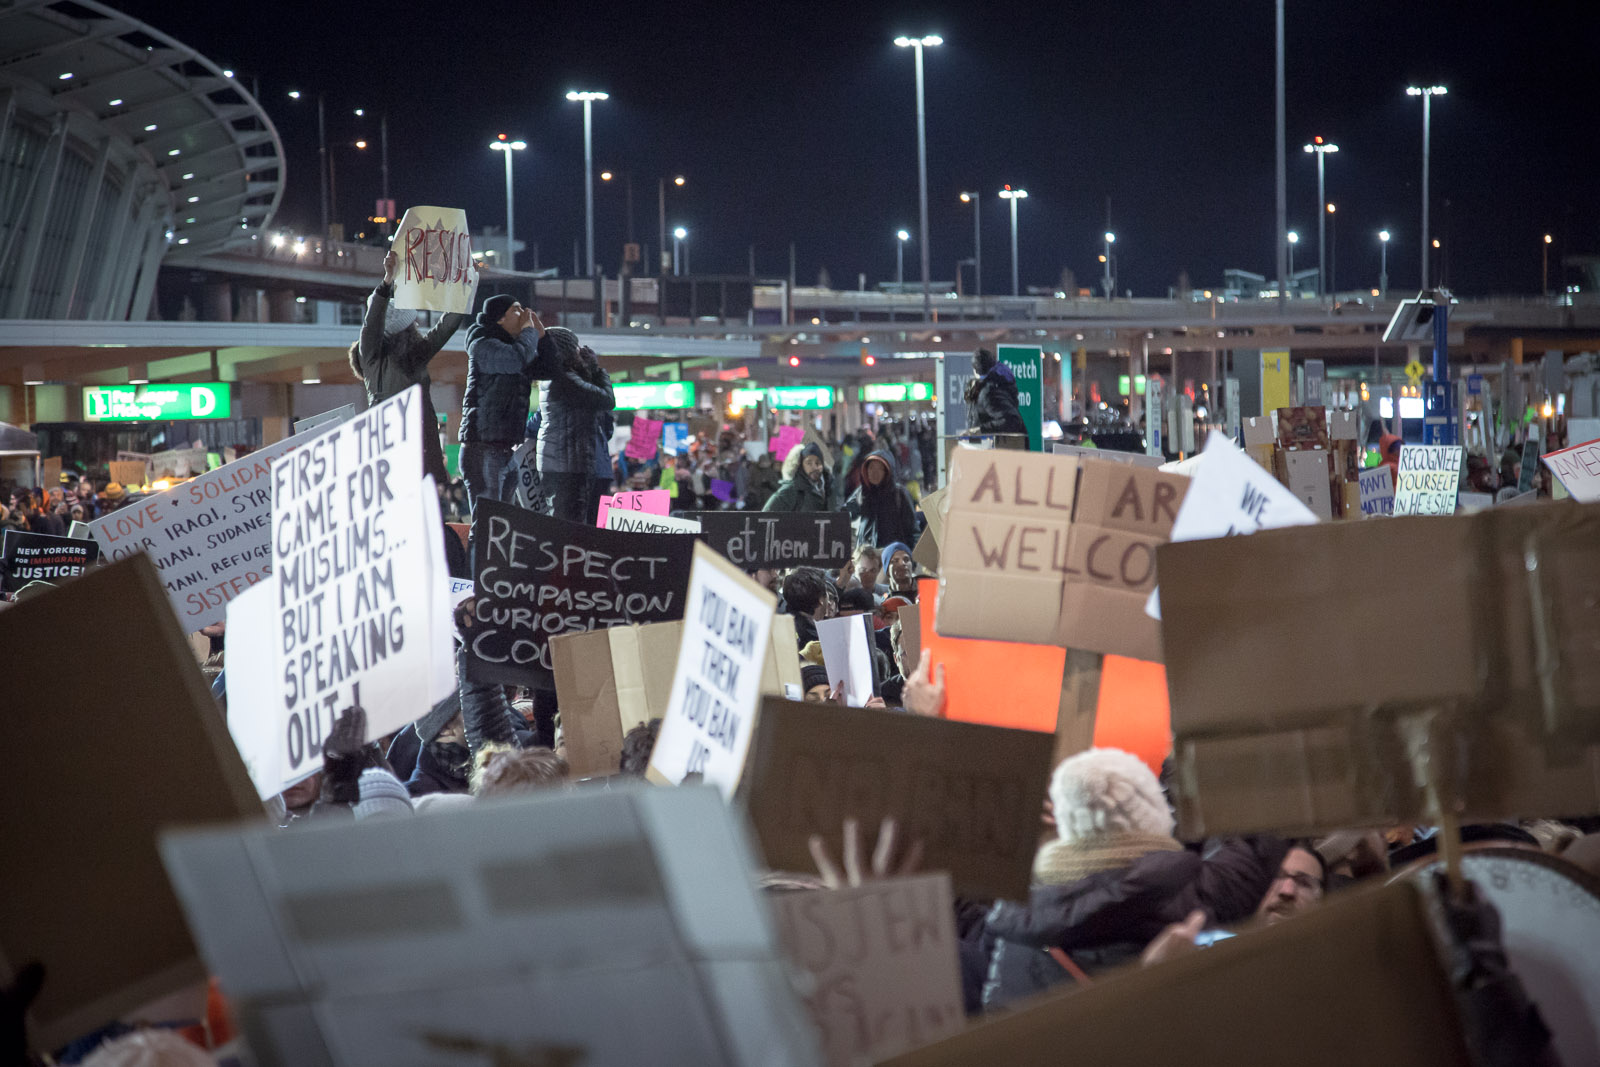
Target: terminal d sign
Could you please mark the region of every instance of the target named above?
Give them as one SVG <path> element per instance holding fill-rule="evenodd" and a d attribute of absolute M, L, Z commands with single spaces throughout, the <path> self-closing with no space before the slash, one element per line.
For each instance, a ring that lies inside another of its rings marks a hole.
<path fill-rule="evenodd" d="M 229 383 L 195 383 L 185 384 L 90 386 L 82 389 L 83 413 L 85 421 L 191 420 L 228 418 L 231 414 L 231 396 Z"/>

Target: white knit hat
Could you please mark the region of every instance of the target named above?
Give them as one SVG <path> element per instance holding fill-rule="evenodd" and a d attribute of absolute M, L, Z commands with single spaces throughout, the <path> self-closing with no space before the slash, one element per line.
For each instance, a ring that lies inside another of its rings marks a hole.
<path fill-rule="evenodd" d="M 355 818 L 360 819 L 386 815 L 412 814 L 413 806 L 407 789 L 394 775 L 380 768 L 367 768 L 359 777 L 359 801 L 354 806 Z"/>
<path fill-rule="evenodd" d="M 215 1067 L 217 1061 L 203 1050 L 169 1030 L 147 1029 L 126 1034 L 105 1043 L 81 1061 L 84 1067 Z"/>
<path fill-rule="evenodd" d="M 1060 838 L 1071 842 L 1109 833 L 1130 831 L 1158 835 L 1172 835 L 1175 823 L 1157 778 L 1143 761 L 1129 753 L 1115 748 L 1093 748 L 1070 757 L 1057 766 L 1048 789 Z"/>

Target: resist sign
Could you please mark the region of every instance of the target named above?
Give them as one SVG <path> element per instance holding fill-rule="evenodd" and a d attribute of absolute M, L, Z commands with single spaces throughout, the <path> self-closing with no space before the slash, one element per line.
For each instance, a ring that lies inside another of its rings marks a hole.
<path fill-rule="evenodd" d="M 401 220 L 391 247 L 400 256 L 401 268 L 395 282 L 394 306 L 403 309 L 422 309 L 442 312 L 471 313 L 480 276 L 474 261 L 465 212 L 460 209 L 420 206 L 409 208 Z"/>

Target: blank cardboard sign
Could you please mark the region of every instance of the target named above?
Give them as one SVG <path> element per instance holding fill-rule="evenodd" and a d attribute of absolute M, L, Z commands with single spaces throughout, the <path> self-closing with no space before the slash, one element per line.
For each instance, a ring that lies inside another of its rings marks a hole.
<path fill-rule="evenodd" d="M 162 826 L 261 816 L 261 805 L 150 561 L 141 554 L 84 574 L 61 588 L 0 611 L 0 646 L 9 664 L 34 669 L 60 660 L 65 650 L 88 650 L 97 676 L 113 685 L 54 685 L 45 693 L 7 703 L 5 721 L 6 746 L 15 754 L 0 782 L 0 853 L 5 871 L 0 898 L 0 985 L 10 980 L 4 969 L 38 958 L 48 975 L 31 1017 L 33 1039 L 41 1049 L 58 1046 L 165 994 L 202 979 L 206 975 L 158 857 L 156 835 Z"/>
<path fill-rule="evenodd" d="M 796 872 L 814 869 L 807 841 L 813 833 L 822 836 L 836 856 L 840 851 L 844 819 L 855 817 L 871 836 L 885 816 L 897 819 L 903 841 L 922 840 L 924 870 L 949 870 L 956 892 L 977 898 L 1026 899 L 1055 738 L 1052 734 L 996 728 L 869 709 L 856 709 L 769 699 L 764 702 L 739 789 L 769 868 Z"/>

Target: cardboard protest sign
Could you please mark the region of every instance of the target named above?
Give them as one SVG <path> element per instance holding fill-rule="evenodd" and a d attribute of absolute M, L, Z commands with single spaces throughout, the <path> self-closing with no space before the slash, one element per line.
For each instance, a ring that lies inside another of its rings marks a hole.
<path fill-rule="evenodd" d="M 637 533 L 677 533 L 700 534 L 702 527 L 698 521 L 667 515 L 661 515 L 640 511 L 631 511 L 612 507 L 606 515 L 605 528 L 609 530 Z"/>
<path fill-rule="evenodd" d="M 662 439 L 662 449 L 670 454 L 677 455 L 685 453 L 690 436 L 687 422 L 665 422 L 663 426 Z"/>
<path fill-rule="evenodd" d="M 41 698 L 8 701 L 5 717 L 6 741 L 18 755 L 0 781 L 0 803 L 10 815 L 0 820 L 0 850 L 6 869 L 0 901 L 0 983 L 10 982 L 9 968 L 37 958 L 47 968 L 47 980 L 29 1018 L 35 1048 L 56 1048 L 159 997 L 205 979 L 204 969 L 157 855 L 156 834 L 160 826 L 259 817 L 261 808 L 148 557 L 139 556 L 91 570 L 64 586 L 0 611 L 0 646 L 9 665 L 40 665 L 59 660 L 64 650 L 91 653 L 102 678 L 117 680 L 113 695 L 104 686 L 60 685 Z M 115 715 L 115 744 L 81 743 L 68 726 L 105 721 L 110 707 Z"/>
<path fill-rule="evenodd" d="M 1155 548 L 1166 541 L 1190 479 L 1134 466 L 1014 452 L 957 450 L 952 457 L 948 512 L 940 556 L 942 583 L 936 625 L 940 634 L 1062 646 L 1160 660 L 1160 627 L 1142 610 L 1155 583 Z"/>
<path fill-rule="evenodd" d="M 1459 446 L 1434 446 L 1405 444 L 1400 449 L 1394 507 L 1394 515 L 1451 515 L 1455 512 L 1464 450 Z"/>
<path fill-rule="evenodd" d="M 872 641 L 871 616 L 867 614 L 854 614 L 818 621 L 816 626 L 831 687 L 837 688 L 841 686 L 847 706 L 862 707 L 875 693 Z"/>
<path fill-rule="evenodd" d="M 1333 521 L 1331 488 L 1332 478 L 1331 453 L 1321 448 L 1279 452 L 1277 459 L 1282 475 L 1282 482 L 1293 496 L 1304 504 L 1319 521 Z"/>
<path fill-rule="evenodd" d="M 209 458 L 206 448 L 186 448 L 152 453 L 147 460 L 148 477 L 151 482 L 166 479 L 196 477 L 206 472 L 209 466 Z"/>
<path fill-rule="evenodd" d="M 793 512 L 706 511 L 685 513 L 683 517 L 700 522 L 702 529 L 702 538 L 714 549 L 746 571 L 806 566 L 837 570 L 851 560 L 853 533 L 849 515 L 843 512 Z"/>
<path fill-rule="evenodd" d="M 1284 1059 L 1283 1049 L 1293 1044 L 1296 1067 L 1344 1067 L 1358 1063 L 1466 1067 L 1474 1062 L 1464 1043 L 1458 1010 L 1432 931 L 1429 907 L 1414 884 L 1403 882 L 1381 888 L 1337 894 L 1300 916 L 1149 967 L 1131 967 L 1092 985 L 1067 984 L 1061 991 L 995 1014 L 943 1041 L 879 1063 L 884 1067 L 965 1067 L 974 1063 L 1038 1067 L 1062 1063 L 1067 1048 L 1072 1062 L 1114 1067 L 1146 1067 L 1153 1064 L 1264 1064 Z M 1327 1027 L 1329 1019 L 1360 1019 L 1360 1026 Z"/>
<path fill-rule="evenodd" d="M 805 437 L 805 431 L 804 427 L 781 426 L 770 440 L 768 447 L 775 463 L 782 463 L 793 449 L 801 445 Z"/>
<path fill-rule="evenodd" d="M 1075 458 L 1099 460 L 1153 468 L 1160 468 L 1163 463 L 1162 457 L 1123 451 L 1107 448 L 1077 446 L 1060 442 L 1053 442 L 1049 450 L 1052 454 L 1068 456 Z"/>
<path fill-rule="evenodd" d="M 1170 533 L 1171 541 L 1247 535 L 1262 529 L 1314 523 L 1319 518 L 1287 488 L 1248 457 L 1226 437 L 1214 430 L 1210 435 Z M 1159 588 L 1151 593 L 1144 610 L 1159 620 Z"/>
<path fill-rule="evenodd" d="M 687 775 L 698 773 L 730 798 L 738 784 L 756 724 L 762 669 L 777 598 L 703 544 L 696 544 L 684 618 L 684 629 L 668 702 L 647 774 L 653 781 L 677 784 Z"/>
<path fill-rule="evenodd" d="M 1490 510 L 1471 516 L 1324 524 L 1164 546 L 1159 550 L 1166 658 L 1176 759 L 1175 796 L 1185 837 L 1272 831 L 1286 834 L 1427 820 L 1429 800 L 1409 761 L 1419 723 L 1432 731 L 1431 764 L 1444 798 L 1468 821 L 1600 811 L 1600 664 L 1592 653 L 1600 625 L 1589 601 L 1600 587 L 1600 505 L 1544 505 Z M 1404 653 L 1389 655 L 1372 644 L 1376 633 L 1405 633 Z"/>
<path fill-rule="evenodd" d="M 368 712 L 368 738 L 377 738 L 420 716 L 451 691 L 454 683 L 444 579 L 443 530 L 431 481 L 422 479 L 422 408 L 420 387 L 414 386 L 341 425 L 326 427 L 271 469 L 273 586 L 278 619 L 274 643 L 281 683 L 276 690 L 284 724 L 281 735 L 290 774 L 320 760 L 321 740 L 343 710 L 359 702 Z"/>
<path fill-rule="evenodd" d="M 461 209 L 419 206 L 409 208 L 399 223 L 390 247 L 400 258 L 400 269 L 396 277 L 392 305 L 397 308 L 430 310 L 439 312 L 472 313 L 480 274 L 472 255 L 472 245 L 465 212 Z"/>
<path fill-rule="evenodd" d="M 50 489 L 58 487 L 61 481 L 62 459 L 58 456 L 43 458 L 41 465 L 41 484 L 43 488 Z"/>
<path fill-rule="evenodd" d="M 110 481 L 125 486 L 137 486 L 145 484 L 147 467 L 145 461 L 112 461 L 108 464 Z"/>
<path fill-rule="evenodd" d="M 628 1067 L 643 1063 L 811 1067 L 821 1064 L 816 1034 L 794 994 L 738 820 L 709 788 L 556 791 L 455 808 L 415 818 L 317 822 L 293 834 L 269 828 L 222 828 L 169 833 L 160 851 L 212 974 L 218 976 L 249 1040 L 252 1062 L 269 1067 L 368 1063 L 412 1067 L 464 1063 Z"/>
<path fill-rule="evenodd" d="M 810 977 L 805 1003 L 820 1031 L 827 1064 L 837 1067 L 876 1062 L 961 1031 L 965 1024 L 949 876 L 938 873 L 873 881 L 858 887 L 775 893 L 768 896 L 781 941 L 792 964 Z"/>
<path fill-rule="evenodd" d="M 0 592 L 13 593 L 31 581 L 41 580 L 57 584 L 78 575 L 98 561 L 99 545 L 93 541 L 27 532 L 7 527 L 0 538 Z"/>
<path fill-rule="evenodd" d="M 1572 498 L 1583 503 L 1600 501 L 1600 440 L 1595 440 L 1547 454 L 1542 457 L 1544 463 L 1565 488 Z"/>
<path fill-rule="evenodd" d="M 477 590 L 474 636 L 469 643 L 468 672 L 475 680 L 547 687 L 552 684 L 551 638 L 560 634 L 603 629 L 611 626 L 682 619 L 695 539 L 687 535 L 618 532 L 570 523 L 484 498 L 474 513 L 474 568 Z"/>
<path fill-rule="evenodd" d="M 355 416 L 356 408 L 354 404 L 346 404 L 322 413 L 294 421 L 294 432 L 298 434 L 324 427 L 328 425 L 346 422 Z"/>
<path fill-rule="evenodd" d="M 812 870 L 808 839 L 821 834 L 832 854 L 839 855 L 844 818 L 855 818 L 861 827 L 877 827 L 885 816 L 896 818 L 904 841 L 920 840 L 924 847 L 923 868 L 949 871 L 956 893 L 978 898 L 1026 899 L 1037 838 L 1037 821 L 1048 783 L 1054 738 L 1049 734 L 952 722 L 886 711 L 769 700 L 763 704 L 739 791 L 768 867 L 777 870 Z"/>
<path fill-rule="evenodd" d="M 615 626 L 602 630 L 553 637 L 550 644 L 567 760 L 575 778 L 617 774 L 624 735 L 631 729 L 666 714 L 685 623 L 672 621 L 635 626 Z M 793 616 L 774 615 L 767 652 L 762 665 L 760 689 L 763 694 L 799 698 L 800 672 Z"/>
<path fill-rule="evenodd" d="M 1389 464 L 1381 464 L 1361 470 L 1358 477 L 1359 483 L 1361 513 L 1364 519 L 1376 515 L 1388 516 L 1394 514 L 1394 502 L 1395 494 L 1393 472 Z"/>
<path fill-rule="evenodd" d="M 187 633 L 222 620 L 229 600 L 268 575 L 271 569 L 271 492 L 269 474 L 274 462 L 317 435 L 313 433 L 287 438 L 183 484 L 108 513 L 89 524 L 104 557 L 114 561 L 138 552 L 148 553 L 166 588 L 172 608 Z"/>
<path fill-rule="evenodd" d="M 934 627 L 940 586 L 937 579 L 926 578 L 919 581 L 919 604 L 901 610 L 901 615 L 913 610 L 920 615 L 919 648 L 930 652 L 930 671 L 943 666 L 947 696 L 945 717 L 952 720 L 1007 728 L 1053 732 L 1056 728 L 1066 651 L 1060 647 L 943 636 Z M 907 648 L 908 667 L 916 663 Z M 1006 699 L 996 700 L 995 693 L 1004 691 Z"/>
<path fill-rule="evenodd" d="M 670 512 L 670 495 L 665 489 L 626 491 L 601 496 L 595 525 L 606 529 L 608 512 L 613 509 L 639 512 L 664 516 Z"/>
<path fill-rule="evenodd" d="M 624 451 L 627 458 L 647 461 L 656 457 L 664 423 L 659 420 L 654 420 L 641 416 L 636 416 L 633 422 L 632 434 Z"/>

